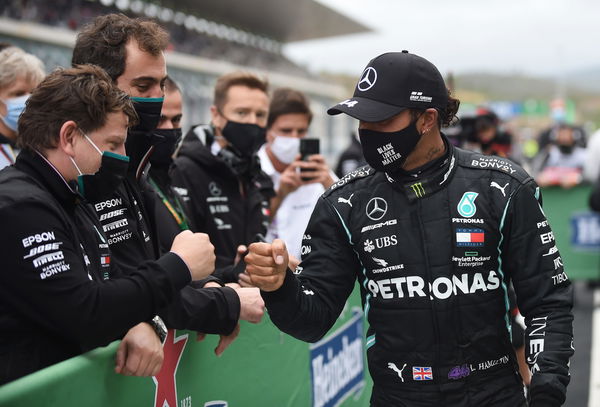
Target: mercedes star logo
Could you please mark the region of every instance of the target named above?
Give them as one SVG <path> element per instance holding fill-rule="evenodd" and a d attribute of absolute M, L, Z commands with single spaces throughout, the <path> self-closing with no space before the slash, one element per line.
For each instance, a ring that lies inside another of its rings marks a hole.
<path fill-rule="evenodd" d="M 208 187 L 209 187 L 209 190 L 212 196 L 220 196 L 222 192 L 220 188 L 216 183 L 217 182 L 211 182 Z"/>
<path fill-rule="evenodd" d="M 384 217 L 387 211 L 387 203 L 384 199 L 379 197 L 376 197 L 371 199 L 368 203 L 366 207 L 366 213 L 368 217 L 372 220 L 377 221 Z"/>
<path fill-rule="evenodd" d="M 362 91 L 366 91 L 372 87 L 373 87 L 376 82 L 377 78 L 377 73 L 375 69 L 371 67 L 367 67 L 363 73 L 359 81 L 357 86 L 358 90 Z"/>

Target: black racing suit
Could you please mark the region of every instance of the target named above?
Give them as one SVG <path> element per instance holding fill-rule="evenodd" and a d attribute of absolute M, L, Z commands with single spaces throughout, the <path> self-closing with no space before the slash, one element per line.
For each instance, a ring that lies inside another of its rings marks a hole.
<path fill-rule="evenodd" d="M 192 221 L 199 232 L 209 233 L 217 258 L 215 275 L 225 282 L 238 282 L 237 273 L 244 270 L 233 266 L 239 245 L 247 245 L 254 242 L 257 234 L 265 235 L 268 224 L 269 200 L 274 194 L 271 178 L 260 170 L 260 164 L 250 173 L 241 177 L 235 174 L 222 158 L 213 154 L 210 148 L 215 139 L 209 126 L 196 126 L 186 134 L 171 171 L 172 183 L 190 209 Z M 201 140 L 199 134 L 205 139 Z"/>
<path fill-rule="evenodd" d="M 569 377 L 568 362 L 572 353 L 572 287 L 564 271 L 554 238 L 540 204 L 539 189 L 525 171 L 507 160 L 460 150 L 447 144 L 448 154 L 442 165 L 424 176 L 393 178 L 365 167 L 347 175 L 329 189 L 318 201 L 303 239 L 305 255 L 295 277 L 288 269 L 283 286 L 271 293 L 262 292 L 271 318 L 280 329 L 304 341 L 316 341 L 328 331 L 338 316 L 357 279 L 360 284 L 365 314 L 369 325 L 366 343 L 369 367 L 374 383 L 372 403 L 378 406 L 517 406 L 524 405 L 523 390 L 510 340 L 510 320 L 507 287 L 512 280 L 518 299 L 518 306 L 527 323 L 525 343 L 528 362 L 534 373 L 530 390 L 532 406 L 557 406 L 564 402 Z"/>
<path fill-rule="evenodd" d="M 168 304 L 190 280 L 190 274 L 184 262 L 176 254 L 170 253 L 155 261 L 142 262 L 127 277 L 111 264 L 111 254 L 105 236 L 94 212 L 70 187 L 61 176 L 40 154 L 23 151 L 17 158 L 15 166 L 0 171 L 0 223 L 4 231 L 0 235 L 0 249 L 2 260 L 0 274 L 0 383 L 6 382 L 118 339 L 137 323 L 150 320 L 158 310 Z"/>

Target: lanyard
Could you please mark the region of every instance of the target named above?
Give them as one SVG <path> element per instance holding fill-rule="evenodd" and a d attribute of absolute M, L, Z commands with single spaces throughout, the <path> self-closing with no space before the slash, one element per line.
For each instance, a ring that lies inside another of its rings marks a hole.
<path fill-rule="evenodd" d="M 176 196 L 173 198 L 178 208 L 174 208 L 165 195 L 153 179 L 149 178 L 149 182 L 158 194 L 161 199 L 163 203 L 172 215 L 182 231 L 189 230 L 189 226 L 185 218 L 185 215 L 180 203 Z"/>

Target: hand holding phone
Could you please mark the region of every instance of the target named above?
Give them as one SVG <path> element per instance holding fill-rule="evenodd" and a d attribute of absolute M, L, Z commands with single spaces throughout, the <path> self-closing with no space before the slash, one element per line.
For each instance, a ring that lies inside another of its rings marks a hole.
<path fill-rule="evenodd" d="M 300 141 L 300 148 L 301 160 L 306 162 L 309 161 L 309 157 L 312 155 L 319 154 L 320 152 L 320 146 L 319 139 L 315 138 L 301 138 Z M 310 181 L 315 177 L 311 177 L 301 176 L 303 182 Z M 311 171 L 310 169 L 300 168 L 301 173 L 304 172 Z"/>

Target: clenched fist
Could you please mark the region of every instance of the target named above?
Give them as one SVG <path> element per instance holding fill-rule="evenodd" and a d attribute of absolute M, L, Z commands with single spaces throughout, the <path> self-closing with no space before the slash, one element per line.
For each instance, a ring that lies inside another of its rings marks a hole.
<path fill-rule="evenodd" d="M 246 272 L 248 273 L 253 284 L 264 291 L 276 291 L 283 283 L 289 259 L 288 253 L 284 241 L 277 239 L 270 243 L 254 243 L 249 246 L 249 254 L 245 257 L 246 267 Z"/>
<path fill-rule="evenodd" d="M 245 320 L 252 323 L 259 323 L 264 313 L 265 304 L 257 287 L 242 288 L 244 287 L 236 289 L 236 291 L 240 300 L 240 320 Z"/>
<path fill-rule="evenodd" d="M 178 234 L 174 240 L 170 251 L 180 256 L 182 260 L 186 263 L 194 281 L 203 279 L 209 275 L 214 271 L 215 263 L 215 258 L 214 247 L 211 243 L 207 234 L 201 233 L 196 233 L 186 230 Z"/>

